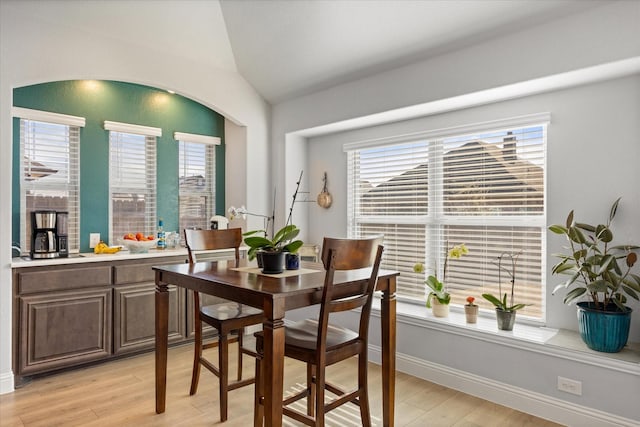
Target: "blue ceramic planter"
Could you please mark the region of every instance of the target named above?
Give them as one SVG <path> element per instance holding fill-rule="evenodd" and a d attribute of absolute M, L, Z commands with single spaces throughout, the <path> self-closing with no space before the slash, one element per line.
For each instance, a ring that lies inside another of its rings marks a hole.
<path fill-rule="evenodd" d="M 577 312 L 580 335 L 588 347 L 596 351 L 612 353 L 621 351 L 626 344 L 628 339 L 632 309 L 627 307 L 628 311 L 624 312 L 614 311 L 607 311 L 597 310 L 593 308 L 594 304 L 590 302 L 579 302 Z"/>
<path fill-rule="evenodd" d="M 296 253 L 286 253 L 285 258 L 286 269 L 289 270 L 295 270 L 299 269 L 300 259 L 298 254 Z"/>

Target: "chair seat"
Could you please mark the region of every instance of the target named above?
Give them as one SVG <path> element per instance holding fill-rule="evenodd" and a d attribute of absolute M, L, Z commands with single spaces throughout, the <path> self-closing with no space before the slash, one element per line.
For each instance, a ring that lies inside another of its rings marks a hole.
<path fill-rule="evenodd" d="M 262 310 L 249 306 L 233 302 L 228 302 L 224 303 L 220 303 L 201 307 L 201 314 L 210 318 L 220 320 L 238 319 L 262 314 Z"/>
<path fill-rule="evenodd" d="M 317 349 L 318 321 L 311 319 L 306 319 L 286 326 L 285 335 L 285 344 L 307 349 Z M 327 348 L 331 348 L 339 346 L 358 339 L 358 334 L 350 329 L 343 328 L 333 325 L 328 325 L 327 330 L 327 337 L 326 342 Z"/>

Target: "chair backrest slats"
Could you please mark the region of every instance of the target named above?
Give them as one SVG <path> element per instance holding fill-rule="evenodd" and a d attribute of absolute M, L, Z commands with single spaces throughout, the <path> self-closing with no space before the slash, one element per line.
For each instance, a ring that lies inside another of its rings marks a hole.
<path fill-rule="evenodd" d="M 357 239 L 347 239 L 325 238 L 323 242 L 322 253 L 321 258 L 325 268 L 328 269 L 328 261 L 329 251 L 333 249 L 336 253 L 336 258 L 334 266 L 335 270 L 353 270 L 373 266 L 375 259 L 377 246 L 382 244 L 382 237 L 373 237 L 375 238 Z"/>
<path fill-rule="evenodd" d="M 347 311 L 364 306 L 367 301 L 367 295 L 366 294 L 355 297 L 342 299 L 330 301 L 329 305 L 331 313 L 338 312 Z"/>
<path fill-rule="evenodd" d="M 230 229 L 202 230 L 184 229 L 185 243 L 188 249 L 189 263 L 196 263 L 198 252 L 204 251 L 226 249 L 235 249 L 235 261 L 239 262 L 239 248 L 242 242 L 242 232 L 241 228 L 234 228 Z"/>

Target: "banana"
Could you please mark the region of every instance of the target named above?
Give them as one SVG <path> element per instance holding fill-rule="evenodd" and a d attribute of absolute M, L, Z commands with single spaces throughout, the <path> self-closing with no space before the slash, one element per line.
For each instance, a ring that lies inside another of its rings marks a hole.
<path fill-rule="evenodd" d="M 120 251 L 121 247 L 111 247 L 102 241 L 95 246 L 94 251 L 95 254 L 114 254 Z"/>
<path fill-rule="evenodd" d="M 94 252 L 95 254 L 99 254 L 103 253 L 104 249 L 108 247 L 103 241 L 100 241 L 94 248 Z"/>

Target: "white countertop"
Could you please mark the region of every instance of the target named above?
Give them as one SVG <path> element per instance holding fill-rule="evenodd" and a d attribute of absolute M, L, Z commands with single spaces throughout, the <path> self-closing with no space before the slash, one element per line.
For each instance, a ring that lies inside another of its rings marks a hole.
<path fill-rule="evenodd" d="M 187 249 L 182 247 L 177 248 L 160 250 L 154 248 L 150 249 L 148 253 L 141 253 L 133 254 L 125 249 L 113 254 L 96 254 L 92 252 L 77 254 L 71 254 L 65 258 L 39 259 L 34 260 L 27 256 L 12 258 L 11 268 L 19 268 L 40 266 L 78 264 L 96 262 L 136 259 L 158 258 L 162 257 L 183 256 L 186 262 L 188 255 Z M 228 248 L 219 250 L 201 251 L 200 254 L 206 257 L 210 254 L 214 256 L 219 253 L 225 253 L 230 251 Z M 244 245 L 240 247 L 241 256 L 244 256 L 249 248 Z"/>
<path fill-rule="evenodd" d="M 97 262 L 134 259 L 140 259 L 164 257 L 181 255 L 187 258 L 188 255 L 187 248 L 180 248 L 159 250 L 155 249 L 150 249 L 148 253 L 133 254 L 126 250 L 122 250 L 114 254 L 97 254 L 93 253 L 71 254 L 65 258 L 39 259 L 34 260 L 28 256 L 17 257 L 12 259 L 11 266 L 13 268 L 31 267 L 38 266 L 56 265 L 75 264 Z"/>

